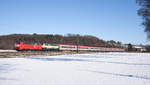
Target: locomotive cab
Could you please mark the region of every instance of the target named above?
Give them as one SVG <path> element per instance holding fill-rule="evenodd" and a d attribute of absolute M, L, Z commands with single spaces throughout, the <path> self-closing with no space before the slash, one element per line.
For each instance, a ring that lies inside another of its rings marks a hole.
<path fill-rule="evenodd" d="M 23 42 L 18 42 L 16 43 L 15 44 L 14 49 L 18 51 L 22 50 L 20 48 L 20 47 L 22 43 Z"/>

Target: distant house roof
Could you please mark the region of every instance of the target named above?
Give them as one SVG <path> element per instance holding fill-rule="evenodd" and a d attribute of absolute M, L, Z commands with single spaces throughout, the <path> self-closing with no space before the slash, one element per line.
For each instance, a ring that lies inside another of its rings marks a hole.
<path fill-rule="evenodd" d="M 133 48 L 141 49 L 146 48 L 144 46 L 134 45 L 133 44 Z"/>

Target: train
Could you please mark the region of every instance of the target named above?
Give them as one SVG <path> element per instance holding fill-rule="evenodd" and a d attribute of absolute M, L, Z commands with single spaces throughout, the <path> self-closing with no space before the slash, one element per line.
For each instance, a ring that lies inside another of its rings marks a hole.
<path fill-rule="evenodd" d="M 60 44 L 52 44 L 46 43 L 40 44 L 42 43 L 32 42 L 33 43 L 29 42 L 19 42 L 15 44 L 15 50 L 20 51 L 28 50 L 32 50 L 36 51 L 34 50 L 43 51 L 93 51 L 108 52 L 123 52 L 126 50 L 122 48 L 113 48 L 103 47 L 99 46 L 99 47 L 92 46 L 88 46 L 74 45 Z"/>

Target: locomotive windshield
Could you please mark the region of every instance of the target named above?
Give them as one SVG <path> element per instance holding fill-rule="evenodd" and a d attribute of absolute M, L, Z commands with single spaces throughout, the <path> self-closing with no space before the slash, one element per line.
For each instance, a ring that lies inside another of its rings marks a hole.
<path fill-rule="evenodd" d="M 16 42 L 16 44 L 20 44 L 20 42 Z"/>

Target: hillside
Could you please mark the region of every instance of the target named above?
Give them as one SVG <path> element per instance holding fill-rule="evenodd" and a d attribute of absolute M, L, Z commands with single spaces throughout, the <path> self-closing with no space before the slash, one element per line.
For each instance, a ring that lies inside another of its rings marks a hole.
<path fill-rule="evenodd" d="M 112 40 L 110 41 L 105 41 L 94 36 L 88 35 L 83 35 L 69 34 L 65 36 L 61 35 L 45 34 L 36 34 L 34 33 L 33 35 L 29 34 L 14 34 L 2 36 L 0 36 L 0 49 L 12 49 L 14 48 L 14 44 L 17 42 L 22 41 L 34 42 L 47 43 L 65 44 L 72 44 L 76 45 L 76 44 L 80 45 L 91 46 L 97 46 L 112 47 L 121 47 L 121 43 L 120 42 L 116 42 Z"/>

